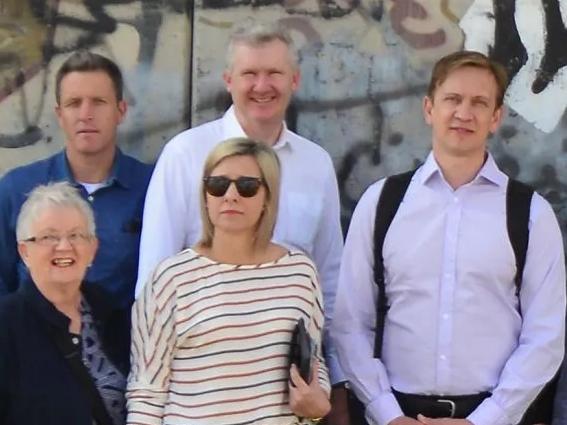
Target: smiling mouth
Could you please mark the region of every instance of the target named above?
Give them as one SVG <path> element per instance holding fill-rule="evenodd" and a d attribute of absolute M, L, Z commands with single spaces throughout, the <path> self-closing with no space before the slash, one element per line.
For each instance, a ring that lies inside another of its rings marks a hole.
<path fill-rule="evenodd" d="M 72 266 L 75 262 L 76 261 L 71 258 L 57 258 L 51 261 L 52 265 L 56 266 L 57 267 L 64 268 Z"/>
<path fill-rule="evenodd" d="M 275 96 L 271 96 L 267 97 L 254 97 L 252 100 L 257 103 L 263 104 L 264 103 L 268 103 L 274 100 L 275 98 Z"/>

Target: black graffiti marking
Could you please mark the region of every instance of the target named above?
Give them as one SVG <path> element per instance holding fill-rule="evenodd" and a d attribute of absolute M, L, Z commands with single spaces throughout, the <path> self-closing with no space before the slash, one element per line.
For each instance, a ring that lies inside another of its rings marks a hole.
<path fill-rule="evenodd" d="M 258 8 L 258 7 L 279 5 L 284 7 L 287 14 L 292 15 L 299 15 L 315 17 L 321 17 L 328 20 L 333 19 L 342 18 L 356 11 L 366 16 L 376 20 L 380 20 L 383 13 L 383 0 L 379 0 L 371 6 L 371 11 L 366 11 L 358 0 L 347 0 L 340 3 L 336 0 L 318 0 L 319 11 L 315 12 L 307 10 L 298 9 L 296 6 L 304 1 L 293 2 L 292 7 L 284 0 L 203 0 L 203 9 L 222 9 L 238 7 L 247 7 Z"/>
<path fill-rule="evenodd" d="M 493 0 L 493 4 L 495 24 L 495 30 L 494 45 L 489 50 L 489 56 L 499 62 L 506 68 L 510 82 L 527 61 L 528 56 L 525 48 L 521 41 L 518 31 L 515 19 L 516 5 L 514 0 Z"/>
<path fill-rule="evenodd" d="M 503 139 L 507 140 L 512 138 L 516 136 L 518 132 L 516 128 L 512 126 L 508 125 L 503 125 L 500 130 L 500 135 Z"/>
<path fill-rule="evenodd" d="M 493 5 L 495 24 L 495 38 L 494 45 L 489 48 L 489 55 L 506 67 L 510 81 L 514 78 L 521 68 L 526 64 L 528 57 L 527 51 L 520 38 L 515 20 L 516 14 L 516 0 L 493 0 Z M 562 20 L 559 0 L 542 0 L 545 19 L 545 41 L 544 54 L 531 87 L 532 92 L 537 94 L 543 91 L 553 80 L 560 69 L 567 65 L 567 51 L 565 47 L 567 43 L 567 30 Z"/>
<path fill-rule="evenodd" d="M 280 0 L 203 0 L 203 9 L 223 9 L 231 7 L 249 6 L 254 7 L 277 5 L 281 4 L 283 2 Z"/>
<path fill-rule="evenodd" d="M 545 46 L 544 55 L 538 68 L 535 80 L 532 85 L 532 91 L 537 94 L 543 91 L 550 83 L 561 68 L 567 65 L 567 30 L 564 25 L 558 0 L 542 0 L 544 12 L 546 29 L 545 34 Z"/>
<path fill-rule="evenodd" d="M 5 148 L 18 148 L 26 146 L 32 145 L 38 142 L 43 136 L 41 129 L 36 126 L 31 126 L 26 128 L 23 132 L 13 135 L 8 135 L 0 134 L 0 147 Z"/>
<path fill-rule="evenodd" d="M 141 16 L 129 21 L 119 21 L 106 12 L 105 7 L 111 5 L 137 3 L 141 0 L 84 0 L 82 3 L 90 16 L 84 19 L 66 15 L 59 13 L 59 1 L 28 0 L 31 11 L 36 20 L 45 26 L 47 30 L 46 37 L 42 47 L 42 67 L 47 67 L 56 55 L 70 52 L 80 49 L 89 49 L 101 43 L 103 37 L 116 31 L 118 24 L 124 22 L 133 26 L 138 32 L 140 36 L 140 53 L 138 59 L 140 63 L 153 64 L 157 48 L 157 36 L 163 21 L 163 13 L 167 6 L 160 0 L 144 0 L 140 2 L 142 11 Z M 26 129 L 18 134 L 8 135 L 0 134 L 0 147 L 18 148 L 36 143 L 42 139 L 43 133 L 38 129 L 39 115 L 31 120 L 27 117 L 26 96 L 22 91 L 19 95 L 22 103 L 22 127 Z M 3 90 L 11 93 L 21 88 L 37 71 L 24 73 L 20 70 L 14 83 Z M 187 14 L 192 13 L 192 2 L 184 2 L 180 0 L 173 0 L 168 3 L 170 11 Z M 57 45 L 54 38 L 56 30 L 63 31 L 69 30 L 73 33 L 78 31 L 78 36 L 74 40 L 63 45 Z M 21 69 L 20 57 L 8 57 L 9 62 L 2 61 L 3 65 L 12 68 Z M 147 133 L 146 129 L 139 127 L 130 136 L 140 143 Z M 39 111 L 43 110 L 43 104 L 47 88 L 46 73 L 44 72 Z M 185 117 L 189 116 L 189 99 L 185 107 Z M 136 103 L 134 95 L 128 93 L 132 104 Z M 144 81 L 138 81 L 138 85 L 145 86 Z M 138 107 L 144 107 L 140 102 Z"/>
<path fill-rule="evenodd" d="M 359 7 L 360 3 L 359 0 L 351 0 L 347 3 L 350 3 L 348 7 L 346 8 L 341 7 L 335 0 L 320 0 L 319 4 L 321 9 L 321 16 L 326 19 L 341 18 L 349 14 Z"/>

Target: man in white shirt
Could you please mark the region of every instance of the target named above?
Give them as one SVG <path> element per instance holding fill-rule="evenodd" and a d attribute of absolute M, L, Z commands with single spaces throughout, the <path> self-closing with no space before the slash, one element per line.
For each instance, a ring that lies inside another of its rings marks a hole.
<path fill-rule="evenodd" d="M 224 81 L 233 103 L 222 118 L 185 131 L 174 137 L 165 147 L 158 161 L 149 186 L 144 212 L 138 279 L 136 293 L 146 284 L 157 264 L 162 260 L 197 242 L 201 236 L 201 225 L 199 209 L 199 191 L 204 162 L 211 149 L 220 142 L 229 138 L 245 136 L 271 145 L 277 153 L 282 167 L 280 204 L 274 240 L 284 245 L 301 249 L 313 259 L 318 269 L 323 288 L 326 329 L 330 326 L 343 243 L 340 222 L 340 209 L 337 181 L 331 157 L 321 147 L 289 130 L 283 120 L 292 95 L 299 87 L 300 77 L 296 54 L 289 36 L 280 26 L 256 25 L 234 33 L 229 43 Z M 335 358 L 333 349 L 326 336 L 325 343 L 328 364 L 333 384 L 342 381 L 342 373 Z"/>
<path fill-rule="evenodd" d="M 501 67 L 478 52 L 457 52 L 443 58 L 436 64 L 423 106 L 425 120 L 432 128 L 432 152 L 413 176 L 386 235 L 382 250 L 387 308 L 381 356 L 374 357 L 378 291 L 374 276 L 373 236 L 377 204 L 385 181 L 376 182 L 363 195 L 353 215 L 342 258 L 332 334 L 343 370 L 355 393 L 364 405 L 367 420 L 373 424 L 407 425 L 423 423 L 429 425 L 512 425 L 520 422 L 527 408 L 558 369 L 564 352 L 565 302 L 565 273 L 562 239 L 557 221 L 549 204 L 535 192 L 531 199 L 527 253 L 519 294 L 515 284 L 516 260 L 507 230 L 507 215 L 518 211 L 506 211 L 507 176 L 501 172 L 487 150 L 487 137 L 500 126 L 507 75 Z"/>

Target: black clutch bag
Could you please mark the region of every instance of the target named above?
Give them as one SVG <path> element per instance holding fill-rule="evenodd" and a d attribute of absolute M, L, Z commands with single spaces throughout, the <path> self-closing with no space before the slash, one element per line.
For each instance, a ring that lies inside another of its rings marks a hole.
<path fill-rule="evenodd" d="M 305 323 L 302 317 L 295 326 L 292 336 L 289 356 L 290 364 L 295 364 L 302 378 L 306 383 L 310 383 L 311 367 L 311 360 L 312 352 L 311 339 L 305 327 Z"/>

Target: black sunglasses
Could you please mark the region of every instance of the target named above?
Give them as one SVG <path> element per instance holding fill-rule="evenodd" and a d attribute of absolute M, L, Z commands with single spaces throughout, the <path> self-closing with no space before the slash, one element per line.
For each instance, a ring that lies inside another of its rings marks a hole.
<path fill-rule="evenodd" d="M 208 176 L 203 179 L 206 192 L 212 196 L 219 197 L 224 196 L 228 189 L 231 183 L 234 183 L 240 196 L 245 197 L 252 197 L 256 195 L 260 187 L 264 182 L 262 178 L 245 176 L 238 177 L 237 179 L 231 179 L 225 176 Z"/>

